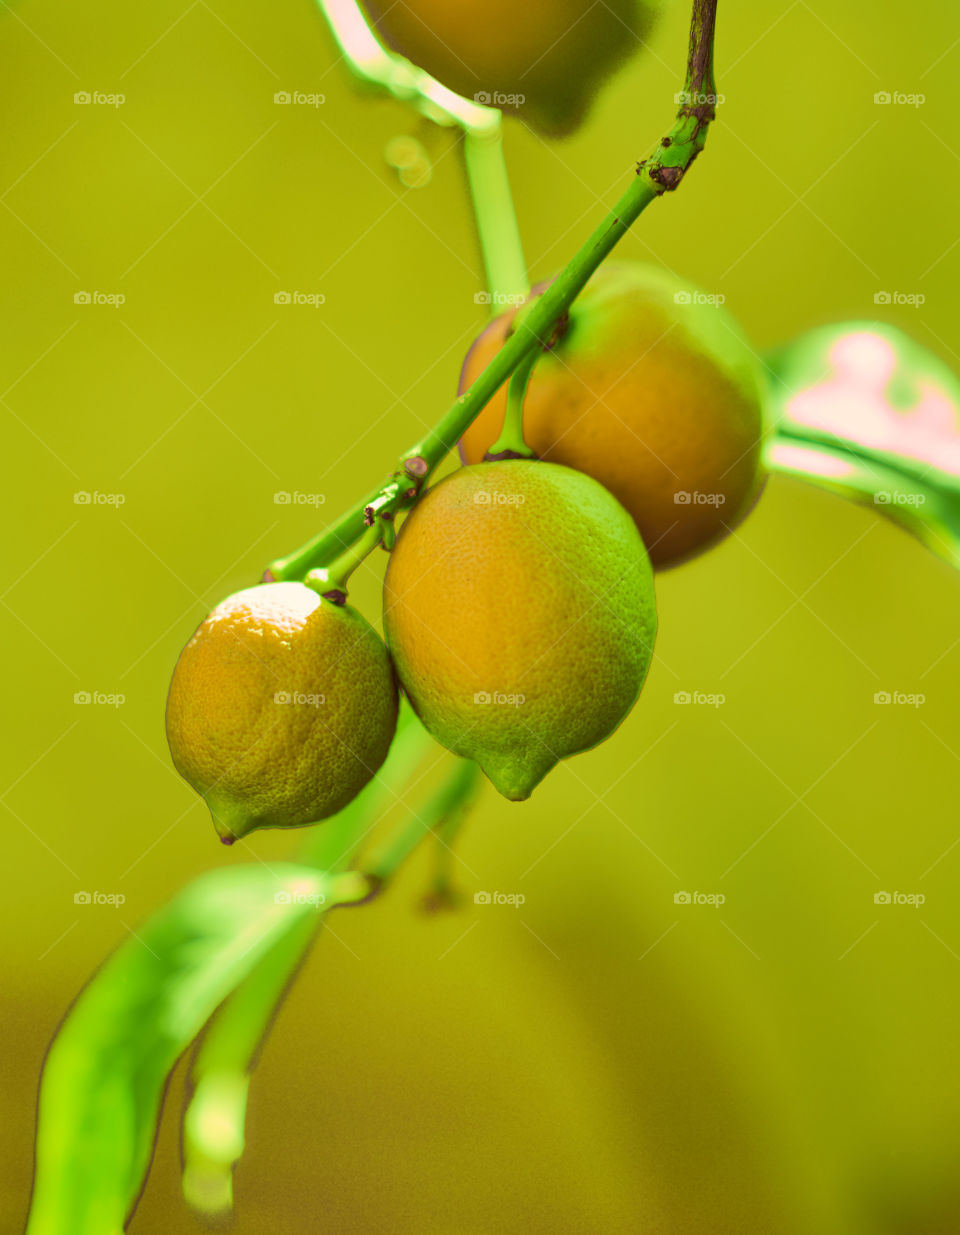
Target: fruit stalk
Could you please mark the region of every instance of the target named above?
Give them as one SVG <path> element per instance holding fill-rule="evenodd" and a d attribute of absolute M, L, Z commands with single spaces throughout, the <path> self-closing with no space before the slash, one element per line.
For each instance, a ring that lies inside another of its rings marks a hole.
<path fill-rule="evenodd" d="M 389 522 L 377 520 L 364 533 L 355 544 L 338 556 L 328 567 L 315 569 L 307 574 L 304 582 L 324 598 L 340 605 L 346 604 L 349 579 L 362 562 L 382 543 L 386 529 L 393 527 Z"/>
<path fill-rule="evenodd" d="M 434 123 L 444 126 L 456 125 L 464 133 L 464 156 L 485 268 L 491 313 L 503 297 L 524 296 L 529 289 L 523 252 L 503 155 L 501 111 L 459 96 L 398 53 L 387 49 L 371 28 L 356 0 L 316 0 L 334 35 L 345 64 L 361 81 L 382 89 L 399 101 L 410 104 Z"/>
<path fill-rule="evenodd" d="M 367 880 L 370 896 L 378 893 L 407 858 L 428 834 L 436 834 L 450 821 L 460 816 L 469 806 L 479 786 L 479 767 L 470 759 L 457 759 L 443 781 L 419 811 L 402 820 L 375 845 L 359 864 L 358 873 Z"/>
<path fill-rule="evenodd" d="M 523 429 L 523 403 L 538 353 L 538 349 L 531 349 L 523 359 L 510 378 L 503 424 L 498 438 L 491 446 L 485 458 L 492 461 L 509 458 L 536 458 L 535 454 L 526 444 Z"/>
<path fill-rule="evenodd" d="M 472 129 L 465 130 L 463 152 L 486 273 L 488 304 L 491 317 L 497 316 L 505 303 L 514 303 L 528 295 L 529 287 L 524 256 L 504 159 L 501 122 L 493 132 L 480 133 Z"/>
<path fill-rule="evenodd" d="M 547 345 L 555 325 L 591 277 L 647 206 L 666 192 L 675 190 L 704 146 L 710 124 L 715 117 L 716 91 L 713 68 L 713 51 L 717 0 L 693 0 L 687 65 L 679 110 L 670 132 L 659 141 L 650 155 L 637 165 L 634 181 L 551 285 L 524 313 L 515 331 L 485 369 L 426 436 L 401 457 L 399 469 L 386 482 L 348 510 L 335 523 L 293 553 L 271 564 L 264 577 L 269 580 L 297 579 L 356 541 L 376 517 L 393 516 L 414 503 L 429 476 L 533 347 Z"/>

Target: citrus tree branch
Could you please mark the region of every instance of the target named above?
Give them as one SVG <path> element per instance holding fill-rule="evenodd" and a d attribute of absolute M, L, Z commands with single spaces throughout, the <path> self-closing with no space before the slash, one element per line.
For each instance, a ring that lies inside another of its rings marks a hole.
<path fill-rule="evenodd" d="M 334 524 L 293 553 L 272 563 L 264 577 L 269 580 L 301 579 L 307 571 L 338 555 L 344 547 L 353 544 L 376 519 L 392 519 L 415 501 L 429 476 L 532 348 L 548 347 L 555 327 L 596 270 L 647 206 L 662 195 L 676 189 L 705 145 L 709 125 L 715 117 L 716 91 L 713 69 L 713 49 L 717 0 L 693 0 L 688 57 L 683 89 L 676 97 L 679 107 L 673 126 L 638 166 L 632 182 L 607 215 L 550 286 L 518 319 L 516 328 L 486 368 L 425 437 L 402 456 L 398 468 L 389 479 L 342 515 Z"/>

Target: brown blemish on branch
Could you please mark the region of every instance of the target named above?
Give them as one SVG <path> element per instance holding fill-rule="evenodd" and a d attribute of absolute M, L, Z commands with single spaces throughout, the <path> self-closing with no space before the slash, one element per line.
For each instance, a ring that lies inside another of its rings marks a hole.
<path fill-rule="evenodd" d="M 420 455 L 416 455 L 405 460 L 403 466 L 407 475 L 414 478 L 422 478 L 428 473 L 428 465 L 427 460 Z"/>
<path fill-rule="evenodd" d="M 570 321 L 570 315 L 569 310 L 565 310 L 555 322 L 550 333 L 542 343 L 542 347 L 545 352 L 549 352 L 561 341 L 569 327 Z"/>
<path fill-rule="evenodd" d="M 667 166 L 653 169 L 650 173 L 651 179 L 661 186 L 663 191 L 673 191 L 680 182 L 684 174 L 684 169 L 680 167 Z"/>
<path fill-rule="evenodd" d="M 713 74 L 713 53 L 716 12 L 716 0 L 694 0 L 691 24 L 691 37 L 687 69 L 687 92 L 695 96 L 705 95 L 713 98 L 715 94 Z"/>

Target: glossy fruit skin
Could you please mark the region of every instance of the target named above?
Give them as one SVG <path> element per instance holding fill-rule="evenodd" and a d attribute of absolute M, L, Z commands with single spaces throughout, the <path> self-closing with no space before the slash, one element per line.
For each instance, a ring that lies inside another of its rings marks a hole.
<path fill-rule="evenodd" d="M 656 568 L 678 563 L 716 543 L 744 518 L 759 496 L 765 477 L 761 453 L 768 428 L 758 362 L 723 307 L 696 299 L 703 294 L 665 272 L 640 263 L 604 263 L 572 306 L 567 327 L 552 348 L 538 357 L 524 403 L 525 442 L 543 459 L 584 470 L 607 488 L 631 511 Z M 460 440 L 461 456 L 466 463 L 479 462 L 499 434 L 507 395 L 504 386 Z M 493 320 L 465 357 L 459 390 L 472 383 L 503 343 L 517 309 Z"/>
<path fill-rule="evenodd" d="M 373 776 L 386 756 L 397 723 L 398 693 L 392 666 L 382 640 L 361 615 L 347 605 L 337 606 L 298 582 L 257 585 L 228 597 L 204 620 L 180 655 L 169 690 L 166 719 L 168 741 L 176 769 L 207 801 L 219 835 L 227 844 L 257 828 L 303 826 L 326 818 L 345 806 Z"/>
<path fill-rule="evenodd" d="M 392 551 L 384 588 L 384 628 L 401 683 L 426 728 L 449 750 L 475 759 L 501 793 L 511 800 L 524 800 L 558 759 L 589 749 L 610 735 L 635 703 L 650 664 L 657 623 L 651 566 L 630 516 L 606 490 L 581 472 L 537 461 L 511 460 L 458 469 L 427 492 L 406 520 Z"/>
<path fill-rule="evenodd" d="M 581 124 L 601 83 L 641 47 L 653 24 L 653 7 L 644 0 L 524 0 L 523 4 L 510 0 L 364 0 L 378 33 L 388 44 L 463 97 L 496 104 L 540 132 L 553 136 L 565 135 Z"/>

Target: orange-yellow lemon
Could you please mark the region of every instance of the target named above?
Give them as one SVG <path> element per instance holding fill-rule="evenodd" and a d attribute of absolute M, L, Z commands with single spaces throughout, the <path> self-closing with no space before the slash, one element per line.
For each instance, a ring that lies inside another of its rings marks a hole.
<path fill-rule="evenodd" d="M 582 470 L 606 486 L 633 515 L 655 566 L 674 564 L 712 545 L 743 519 L 757 499 L 765 477 L 761 453 L 767 428 L 758 362 L 717 296 L 711 296 L 663 271 L 640 263 L 605 263 L 571 307 L 568 324 L 552 348 L 537 359 L 524 403 L 525 442 L 542 458 Z M 504 417 L 506 390 L 504 386 L 460 440 L 464 462 L 479 462 L 497 437 Z M 474 344 L 464 363 L 460 389 L 468 387 L 499 349 L 508 334 L 516 309 L 492 321 Z"/>
<path fill-rule="evenodd" d="M 650 662 L 657 625 L 651 564 L 631 518 L 617 500 L 591 477 L 558 465 L 528 460 L 512 460 L 461 468 L 430 489 L 415 506 L 396 540 L 385 579 L 384 627 L 401 683 L 425 726 L 447 749 L 476 760 L 499 791 L 510 800 L 524 800 L 558 760 L 590 748 L 608 737 L 628 713 L 641 690 Z"/>

